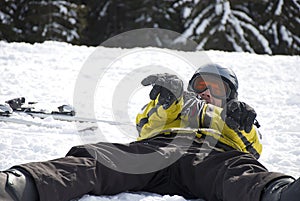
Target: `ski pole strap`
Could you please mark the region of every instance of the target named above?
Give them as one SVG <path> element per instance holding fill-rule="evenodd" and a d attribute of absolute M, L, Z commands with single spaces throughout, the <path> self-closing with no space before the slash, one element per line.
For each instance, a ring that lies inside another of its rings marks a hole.
<path fill-rule="evenodd" d="M 262 127 L 261 126 L 256 118 L 254 121 L 254 125 L 258 128 Z"/>

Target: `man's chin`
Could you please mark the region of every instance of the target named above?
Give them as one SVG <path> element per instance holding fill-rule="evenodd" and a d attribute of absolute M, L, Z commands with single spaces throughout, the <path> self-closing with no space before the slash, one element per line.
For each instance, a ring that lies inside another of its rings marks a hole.
<path fill-rule="evenodd" d="M 212 101 L 207 100 L 203 100 L 208 104 L 213 104 Z"/>

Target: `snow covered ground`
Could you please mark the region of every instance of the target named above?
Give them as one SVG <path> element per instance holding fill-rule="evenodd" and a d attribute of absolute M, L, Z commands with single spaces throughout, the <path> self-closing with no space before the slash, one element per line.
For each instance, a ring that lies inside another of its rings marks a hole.
<path fill-rule="evenodd" d="M 146 74 L 161 69 L 175 72 L 187 82 L 194 72 L 196 67 L 206 62 L 210 61 L 231 67 L 236 73 L 240 82 L 239 98 L 254 107 L 258 114 L 257 118 L 261 125 L 262 141 L 264 148 L 260 161 L 271 171 L 281 171 L 296 177 L 300 177 L 300 56 L 273 56 L 244 53 L 231 53 L 219 51 L 193 52 L 183 52 L 152 48 L 144 48 L 126 49 L 97 47 L 73 46 L 69 44 L 49 41 L 41 44 L 9 43 L 0 41 L 0 103 L 4 103 L 8 99 L 25 96 L 28 101 L 38 101 L 41 108 L 51 108 L 67 103 L 88 108 L 86 116 L 91 114 L 103 121 L 98 123 L 95 131 L 88 130 L 79 132 L 78 125 L 74 123 L 58 121 L 50 117 L 42 120 L 38 118 L 34 120 L 49 127 L 30 126 L 0 122 L 0 170 L 4 170 L 15 164 L 52 159 L 64 156 L 69 149 L 75 145 L 102 140 L 113 142 L 126 142 L 133 141 L 137 135 L 134 127 L 135 115 L 148 100 L 149 87 L 141 87 L 139 83 Z M 127 200 L 133 201 L 142 200 L 181 201 L 186 199 L 179 196 L 163 196 L 139 192 L 140 193 L 123 193 L 112 196 L 90 196 L 86 195 L 80 199 L 85 201 L 100 200 Z M 104 121 L 123 121 L 121 126 L 112 124 Z M 32 120 L 30 116 L 17 116 L 22 119 Z M 92 91 L 87 93 L 90 86 Z M 89 83 L 89 79 L 95 81 Z M 105 65 L 110 68 L 104 69 Z"/>

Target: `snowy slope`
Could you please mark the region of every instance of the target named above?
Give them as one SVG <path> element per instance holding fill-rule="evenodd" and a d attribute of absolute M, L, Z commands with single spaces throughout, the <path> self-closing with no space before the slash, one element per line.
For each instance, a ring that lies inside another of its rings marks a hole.
<path fill-rule="evenodd" d="M 239 94 L 240 100 L 246 102 L 254 107 L 258 114 L 257 118 L 262 126 L 260 130 L 263 135 L 264 152 L 259 160 L 271 171 L 281 171 L 296 177 L 300 176 L 300 62 L 300 56 L 276 56 L 258 55 L 246 53 L 231 53 L 218 51 L 192 52 L 187 53 L 153 48 L 139 48 L 126 50 L 117 48 L 74 46 L 65 43 L 53 42 L 47 42 L 40 44 L 12 43 L 0 42 L 0 103 L 12 98 L 24 96 L 30 101 L 38 101 L 41 107 L 51 108 L 67 103 L 74 104 L 78 98 L 76 94 L 80 71 L 90 65 L 97 65 L 102 73 L 101 78 L 96 82 L 95 93 L 92 93 L 95 102 L 91 102 L 95 117 L 102 120 L 115 121 L 124 116 L 124 122 L 125 128 L 103 122 L 97 123 L 98 129 L 94 132 L 90 131 L 78 132 L 77 125 L 73 123 L 57 121 L 49 117 L 43 120 L 35 119 L 35 121 L 44 124 L 55 126 L 54 128 L 20 125 L 9 123 L 0 122 L 0 170 L 6 169 L 15 164 L 52 159 L 64 156 L 71 147 L 79 144 L 104 140 L 115 142 L 128 142 L 134 140 L 138 133 L 134 129 L 134 121 L 135 115 L 148 100 L 148 93 L 151 88 L 143 88 L 138 84 L 143 77 L 138 76 L 155 71 L 157 66 L 163 66 L 165 70 L 169 70 L 177 73 L 187 82 L 194 72 L 195 67 L 209 61 L 231 67 L 236 73 L 240 82 Z M 162 196 L 145 193 L 123 193 L 115 196 L 85 196 L 79 200 L 89 201 L 94 200 L 144 200 L 178 201 L 186 200 L 178 196 Z M 122 97 L 123 82 L 132 84 L 132 90 L 125 109 L 119 108 L 113 100 L 117 99 L 117 104 L 123 102 L 114 97 Z M 83 72 L 83 79 L 89 80 L 94 75 Z M 33 120 L 27 116 L 20 116 L 19 118 Z M 84 107 L 90 107 L 90 102 L 86 101 Z M 102 69 L 109 63 L 110 69 Z M 89 83 L 79 83 L 84 86 Z M 79 98 L 85 99 L 84 94 Z M 152 71 L 147 71 L 150 66 Z M 138 71 L 138 74 L 131 74 Z"/>

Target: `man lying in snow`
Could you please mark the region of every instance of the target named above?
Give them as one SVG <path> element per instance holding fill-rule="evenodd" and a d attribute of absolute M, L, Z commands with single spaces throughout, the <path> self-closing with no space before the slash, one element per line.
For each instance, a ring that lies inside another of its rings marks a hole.
<path fill-rule="evenodd" d="M 250 106 L 237 100 L 238 81 L 232 70 L 213 64 L 209 64 L 196 71 L 189 83 L 188 92 L 183 90 L 183 83 L 176 75 L 164 74 L 150 75 L 142 81 L 143 86 L 154 85 L 150 94 L 150 101 L 137 116 L 137 128 L 140 134 L 137 141 L 127 144 L 110 143 L 102 142 L 72 147 L 65 157 L 43 162 L 35 162 L 18 165 L 0 173 L 0 200 L 32 201 L 37 200 L 62 201 L 80 197 L 85 194 L 102 195 L 110 195 L 128 191 L 146 191 L 160 194 L 179 195 L 189 198 L 200 198 L 210 201 L 297 201 L 300 196 L 300 180 L 295 180 L 290 176 L 269 171 L 257 161 L 261 153 L 262 149 L 255 123 L 256 112 Z"/>

